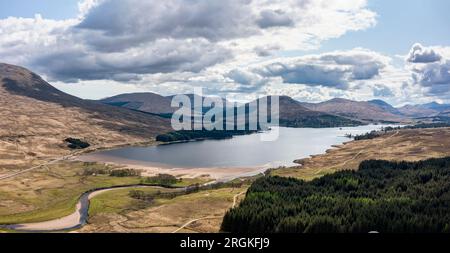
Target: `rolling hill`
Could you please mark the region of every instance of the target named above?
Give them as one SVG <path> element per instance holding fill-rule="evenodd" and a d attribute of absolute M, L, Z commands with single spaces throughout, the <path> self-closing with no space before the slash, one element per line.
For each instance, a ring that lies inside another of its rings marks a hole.
<path fill-rule="evenodd" d="M 279 96 L 280 108 L 280 126 L 297 127 L 330 127 L 353 126 L 363 124 L 358 120 L 354 120 L 324 112 L 315 111 L 307 108 L 297 101 L 287 96 Z M 124 94 L 113 97 L 100 100 L 100 102 L 115 106 L 138 110 L 149 113 L 160 114 L 169 114 L 174 112 L 178 108 L 170 108 L 171 101 L 174 96 L 170 96 L 164 97 L 160 95 L 152 93 L 133 93 L 131 94 Z M 198 95 L 189 94 L 185 94 L 190 98 L 192 107 L 194 98 L 198 98 Z M 203 108 L 204 113 L 211 108 Z M 248 108 L 250 103 L 242 105 Z M 224 98 L 222 102 L 227 102 Z M 269 102 L 271 97 L 269 96 Z M 205 97 L 200 98 L 204 99 Z"/>
<path fill-rule="evenodd" d="M 175 112 L 179 108 L 175 107 L 171 107 L 171 103 L 175 95 L 169 96 L 163 96 L 155 93 L 147 92 L 145 93 L 135 93 L 123 94 L 112 97 L 99 100 L 99 102 L 114 106 L 127 108 L 153 114 L 169 115 Z M 194 99 L 201 99 L 202 102 L 207 97 L 200 97 L 199 95 L 191 94 L 184 94 L 189 98 L 191 103 L 191 107 L 194 108 Z M 209 106 L 202 109 L 205 110 L 210 110 Z M 226 100 L 221 99 L 225 104 Z"/>
<path fill-rule="evenodd" d="M 354 101 L 346 99 L 336 98 L 331 100 L 320 103 L 315 104 L 311 103 L 301 103 L 306 107 L 312 110 L 324 112 L 341 116 L 356 119 L 362 120 L 368 122 L 405 122 L 409 121 L 407 117 L 404 116 L 399 113 L 391 106 L 383 101 L 379 100 L 371 101 L 368 102 L 364 101 Z"/>
<path fill-rule="evenodd" d="M 450 111 L 450 105 L 446 104 L 441 104 L 434 102 L 426 104 L 410 105 L 406 105 L 398 109 L 403 114 L 411 117 L 420 118 L 433 117 L 440 116 L 440 114 L 444 114 L 449 111 Z"/>
<path fill-rule="evenodd" d="M 104 147 L 149 141 L 158 134 L 171 130 L 169 120 L 156 116 L 103 104 L 98 102 L 85 100 L 69 95 L 53 87 L 37 75 L 24 68 L 6 64 L 0 64 L 0 131 L 0 175 L 2 169 L 14 168 L 26 164 L 31 164 L 36 160 L 68 154 L 69 150 L 64 140 L 68 138 L 79 138 L 89 143 L 93 147 Z"/>
<path fill-rule="evenodd" d="M 351 126 L 355 126 L 363 124 L 361 121 L 355 120 L 324 112 L 313 110 L 306 107 L 300 102 L 290 97 L 286 96 L 279 96 L 279 107 L 280 113 L 279 117 L 281 126 L 290 127 L 334 127 Z M 273 96 L 269 96 L 268 98 L 269 102 Z"/>
<path fill-rule="evenodd" d="M 382 100 L 369 100 L 368 103 L 376 106 L 382 109 L 395 115 L 402 115 L 402 114 L 399 110 L 388 103 Z"/>
<path fill-rule="evenodd" d="M 161 114 L 169 114 L 174 112 L 176 109 L 171 107 L 171 97 L 165 97 L 154 93 L 149 92 L 145 93 L 137 93 L 123 94 L 108 98 L 100 100 L 100 102 L 111 105 L 116 106 L 137 110 L 150 113 Z"/>

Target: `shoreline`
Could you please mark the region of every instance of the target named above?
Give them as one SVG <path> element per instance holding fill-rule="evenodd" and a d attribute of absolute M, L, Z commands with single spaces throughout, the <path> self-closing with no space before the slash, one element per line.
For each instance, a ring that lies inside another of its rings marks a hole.
<path fill-rule="evenodd" d="M 266 171 L 273 168 L 273 166 L 269 165 L 238 167 L 208 167 L 204 168 L 200 167 L 177 167 L 163 164 L 133 160 L 122 158 L 116 158 L 92 153 L 87 155 L 73 157 L 71 160 L 85 162 L 94 162 L 121 167 L 129 169 L 136 169 L 142 171 L 142 176 L 154 176 L 158 174 L 168 174 L 182 178 L 196 178 L 208 176 L 214 180 L 221 182 L 225 182 L 244 177 L 248 177 L 262 174 Z"/>
<path fill-rule="evenodd" d="M 192 178 L 203 177 L 207 175 L 213 179 L 220 181 L 231 180 L 243 177 L 253 176 L 275 169 L 282 167 L 292 167 L 301 166 L 305 160 L 312 159 L 319 156 L 325 155 L 334 150 L 342 148 L 356 140 L 349 139 L 339 144 L 334 144 L 328 147 L 323 153 L 313 154 L 306 157 L 295 159 L 288 164 L 269 164 L 253 166 L 235 167 L 178 167 L 160 163 L 135 160 L 125 158 L 121 158 L 100 154 L 96 151 L 110 150 L 125 147 L 148 147 L 162 145 L 169 145 L 210 140 L 212 139 L 192 139 L 194 140 L 168 142 L 168 143 L 153 141 L 137 144 L 127 144 L 120 146 L 93 149 L 87 152 L 84 152 L 76 156 L 72 157 L 72 160 L 84 162 L 96 162 L 131 169 L 138 169 L 142 171 L 144 176 L 154 176 L 158 174 L 169 174 L 177 177 L 188 178 Z M 376 126 L 383 126 L 381 125 L 373 125 Z"/>
<path fill-rule="evenodd" d="M 98 159 L 100 155 L 94 152 L 108 149 L 112 149 L 122 147 L 135 146 L 139 145 L 135 143 L 134 144 L 112 145 L 106 146 L 99 148 L 93 148 L 89 150 L 79 150 L 77 155 L 64 159 L 71 161 L 93 162 L 117 165 L 128 168 L 139 169 L 143 170 L 143 175 L 147 176 L 163 173 L 171 174 L 185 178 L 194 178 L 204 176 L 207 174 L 214 180 L 213 183 L 225 182 L 240 178 L 254 176 L 263 173 L 268 170 L 277 169 L 280 167 L 266 166 L 258 166 L 243 168 L 172 168 L 172 166 L 166 165 L 160 165 L 156 166 L 154 163 L 150 163 L 128 160 L 119 158 L 112 162 L 103 162 Z M 329 151 L 339 149 L 356 141 L 350 140 L 338 145 L 332 145 L 323 153 L 296 160 L 292 162 L 294 165 L 290 165 L 286 167 L 295 167 L 295 162 L 300 165 L 302 160 L 310 159 L 316 156 L 320 156 L 329 153 Z M 48 227 L 55 227 L 59 224 L 68 222 L 73 224 L 74 220 L 80 219 L 75 212 L 74 216 L 65 217 L 47 222 L 57 222 L 55 223 L 38 223 L 35 225 L 50 224 L 52 225 Z M 158 142 L 151 141 L 149 142 L 139 142 L 141 146 L 155 146 Z M 80 159 L 80 156 L 91 157 L 88 159 Z M 83 194 L 89 194 L 93 194 L 92 190 Z M 79 209 L 78 204 L 75 208 Z M 67 217 L 67 221 L 63 219 Z"/>
<path fill-rule="evenodd" d="M 16 224 L 1 225 L 0 228 L 6 228 L 6 229 L 18 232 L 46 233 L 51 232 L 65 232 L 83 227 L 87 224 L 89 217 L 89 213 L 90 201 L 95 197 L 103 193 L 115 190 L 137 188 L 148 188 L 171 189 L 176 189 L 180 191 L 185 190 L 187 187 L 175 188 L 165 187 L 153 185 L 144 185 L 138 184 L 136 185 L 129 185 L 115 186 L 104 188 L 93 189 L 83 193 L 78 199 L 74 212 L 66 216 L 51 220 L 40 222 Z"/>

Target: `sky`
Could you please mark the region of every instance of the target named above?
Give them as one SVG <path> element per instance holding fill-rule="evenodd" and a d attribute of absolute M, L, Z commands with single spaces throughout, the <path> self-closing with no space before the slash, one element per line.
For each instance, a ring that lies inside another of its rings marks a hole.
<path fill-rule="evenodd" d="M 82 98 L 97 99 L 123 93 L 140 92 L 154 92 L 166 95 L 181 93 L 192 93 L 194 87 L 203 87 L 206 94 L 225 96 L 232 100 L 249 100 L 261 95 L 287 95 L 301 101 L 318 102 L 337 97 L 359 100 L 381 99 L 397 106 L 435 101 L 450 104 L 450 14 L 450 0 L 346 0 L 224 0 L 176 0 L 159 1 L 153 0 L 56 0 L 12 1 L 0 0 L 0 61 L 23 66 L 39 74 L 59 89 Z"/>

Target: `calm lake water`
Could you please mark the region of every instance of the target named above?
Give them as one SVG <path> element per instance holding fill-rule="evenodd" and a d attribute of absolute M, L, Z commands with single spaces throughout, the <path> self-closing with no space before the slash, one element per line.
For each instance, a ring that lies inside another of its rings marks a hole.
<path fill-rule="evenodd" d="M 266 167 L 285 166 L 293 165 L 294 160 L 308 157 L 312 155 L 321 154 L 334 145 L 338 145 L 351 140 L 344 135 L 347 134 L 361 134 L 378 129 L 386 125 L 370 125 L 357 127 L 311 129 L 313 128 L 280 128 L 279 138 L 275 141 L 269 142 L 261 142 L 261 136 L 268 133 L 260 133 L 243 136 L 237 136 L 231 139 L 221 140 L 210 140 L 145 147 L 130 147 L 98 152 L 94 154 L 96 159 L 103 162 L 131 161 L 140 162 L 144 164 L 155 164 L 173 168 L 210 168 L 249 167 L 262 166 Z"/>

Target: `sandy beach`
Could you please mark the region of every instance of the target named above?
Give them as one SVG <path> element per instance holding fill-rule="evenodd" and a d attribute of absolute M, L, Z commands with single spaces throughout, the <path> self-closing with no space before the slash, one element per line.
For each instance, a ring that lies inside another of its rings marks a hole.
<path fill-rule="evenodd" d="M 264 172 L 271 167 L 269 166 L 239 167 L 234 167 L 228 168 L 222 167 L 200 168 L 184 168 L 172 167 L 168 165 L 162 164 L 139 161 L 127 159 L 108 156 L 95 153 L 90 153 L 85 155 L 74 157 L 73 160 L 85 162 L 96 162 L 123 167 L 124 168 L 136 169 L 141 170 L 143 176 L 153 176 L 159 174 L 169 174 L 177 177 L 188 178 L 206 177 L 207 176 L 217 181 L 229 181 L 237 178 L 257 175 Z"/>
<path fill-rule="evenodd" d="M 76 228 L 85 224 L 87 216 L 83 218 L 82 213 L 85 212 L 89 205 L 86 202 L 101 194 L 106 192 L 120 189 L 133 188 L 144 188 L 149 187 L 158 188 L 160 187 L 148 186 L 124 186 L 126 187 L 107 188 L 109 189 L 97 190 L 86 195 L 87 199 L 84 199 L 84 194 L 80 199 L 77 204 L 74 212 L 67 216 L 57 219 L 42 222 L 30 223 L 19 224 L 7 226 L 7 228 L 19 231 L 37 232 L 60 231 Z"/>

